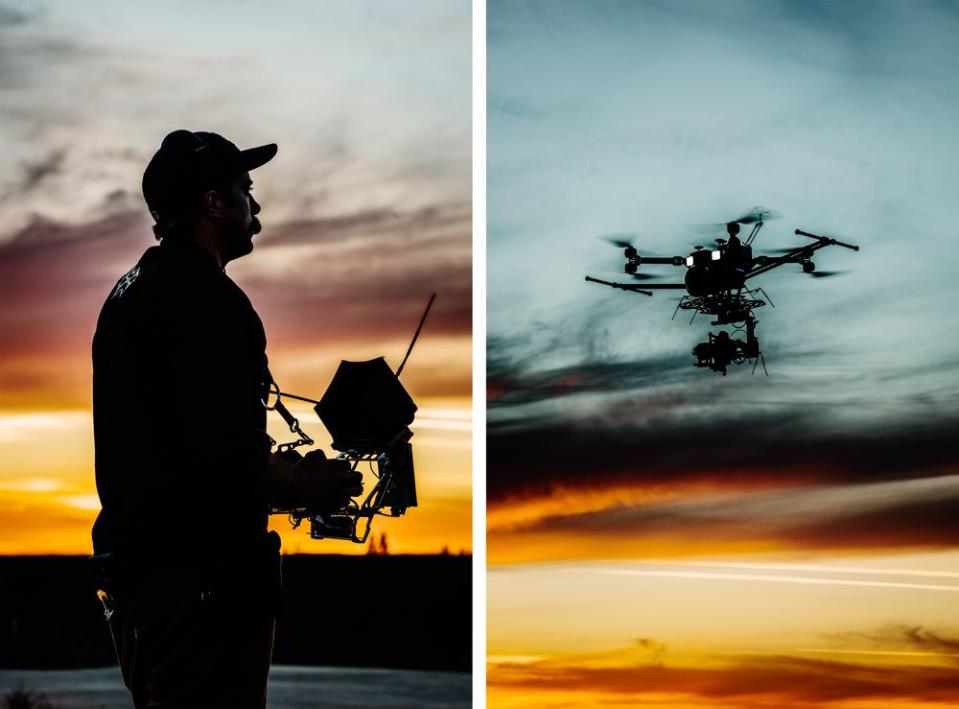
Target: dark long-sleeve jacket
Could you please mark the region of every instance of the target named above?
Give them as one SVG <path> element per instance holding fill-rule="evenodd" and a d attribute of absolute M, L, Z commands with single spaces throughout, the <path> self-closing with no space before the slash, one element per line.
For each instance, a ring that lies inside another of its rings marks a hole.
<path fill-rule="evenodd" d="M 266 382 L 266 342 L 262 323 L 243 291 L 199 247 L 165 243 L 147 250 L 136 266 L 118 281 L 101 310 L 93 345 L 96 480 L 102 508 L 92 531 L 95 553 L 113 552 L 132 565 L 161 568 L 180 568 L 209 563 L 211 559 L 240 555 L 257 544 L 267 526 L 266 469 L 270 447 L 263 404 Z"/>

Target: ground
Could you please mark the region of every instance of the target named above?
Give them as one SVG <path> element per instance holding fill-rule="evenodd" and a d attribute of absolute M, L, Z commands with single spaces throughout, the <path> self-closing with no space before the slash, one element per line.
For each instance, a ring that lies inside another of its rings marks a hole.
<path fill-rule="evenodd" d="M 422 707 L 430 709 L 448 709 L 471 706 L 471 674 L 465 673 L 285 666 L 273 666 L 270 677 L 268 709 L 305 709 L 315 707 Z M 45 695 L 45 700 L 55 709 L 131 709 L 132 704 L 121 680 L 118 667 L 99 669 L 40 671 L 0 669 L 0 696 L 4 696 L 19 687 Z"/>

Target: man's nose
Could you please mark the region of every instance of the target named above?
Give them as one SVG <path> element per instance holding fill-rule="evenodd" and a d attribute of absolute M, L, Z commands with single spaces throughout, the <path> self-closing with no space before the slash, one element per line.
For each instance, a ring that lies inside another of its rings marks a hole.
<path fill-rule="evenodd" d="M 255 216 L 261 211 L 261 207 L 257 201 L 251 196 L 250 198 L 251 206 L 251 214 Z"/>

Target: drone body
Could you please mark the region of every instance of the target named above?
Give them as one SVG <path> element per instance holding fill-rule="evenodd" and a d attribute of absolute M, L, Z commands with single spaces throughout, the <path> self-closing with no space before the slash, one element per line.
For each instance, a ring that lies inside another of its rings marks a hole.
<path fill-rule="evenodd" d="M 785 250 L 781 256 L 753 255 L 752 244 L 765 222 L 780 216 L 772 210 L 756 207 L 746 215 L 725 224 L 728 239 L 716 239 L 716 248 L 708 250 L 699 245 L 688 256 L 658 257 L 640 255 L 631 242 L 620 239 L 609 239 L 612 243 L 623 248 L 626 259 L 624 271 L 638 281 L 656 277 L 640 270 L 643 264 L 686 266 L 684 283 L 617 283 L 587 276 L 586 281 L 651 296 L 653 290 L 685 290 L 674 315 L 681 309 L 712 316 L 712 325 L 733 325 L 733 334 L 722 331 L 694 347 L 695 365 L 726 374 L 728 365 L 749 361 L 765 365 L 755 332 L 757 321 L 752 311 L 765 305 L 769 298 L 761 287 L 751 287 L 746 283 L 753 278 L 788 263 L 800 264 L 804 273 L 819 277 L 833 275 L 834 272 L 817 272 L 811 255 L 816 251 L 832 244 L 857 251 L 859 247 L 825 236 L 820 236 L 797 229 L 794 234 L 811 238 L 813 243 Z M 753 226 L 744 241 L 739 236 L 743 224 Z M 735 339 L 734 334 L 744 334 L 744 339 Z"/>

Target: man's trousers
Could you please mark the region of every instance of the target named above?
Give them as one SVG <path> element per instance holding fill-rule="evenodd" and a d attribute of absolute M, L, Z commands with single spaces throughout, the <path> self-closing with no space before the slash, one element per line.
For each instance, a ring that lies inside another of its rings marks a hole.
<path fill-rule="evenodd" d="M 273 645 L 274 624 L 280 595 L 280 561 L 277 535 L 270 534 L 264 549 L 251 552 L 252 558 L 200 571 L 148 574 L 116 589 L 110 625 L 124 682 L 131 692 L 136 709 L 182 707 L 229 707 L 233 709 L 264 709 L 266 702 L 266 686 Z"/>

